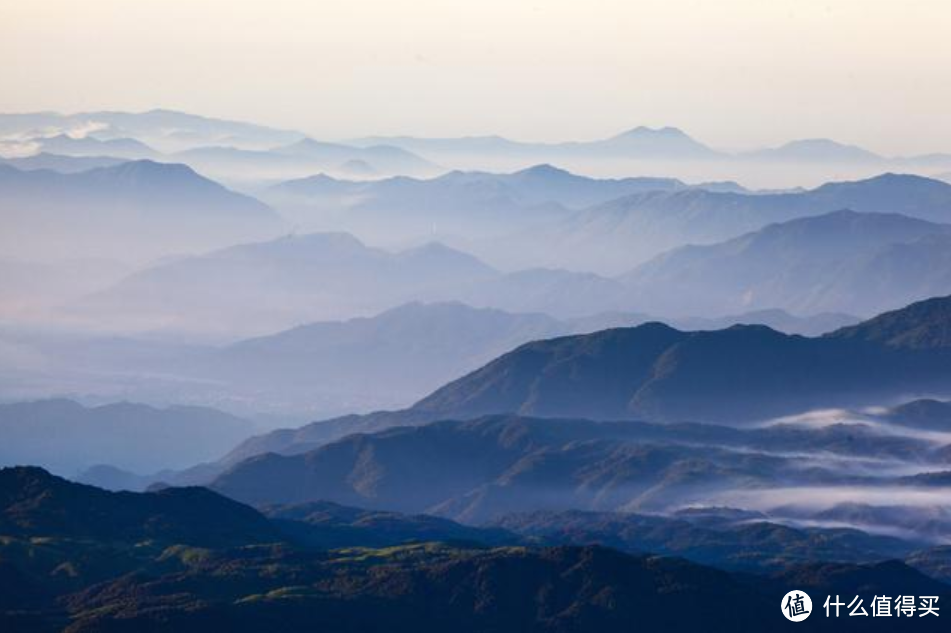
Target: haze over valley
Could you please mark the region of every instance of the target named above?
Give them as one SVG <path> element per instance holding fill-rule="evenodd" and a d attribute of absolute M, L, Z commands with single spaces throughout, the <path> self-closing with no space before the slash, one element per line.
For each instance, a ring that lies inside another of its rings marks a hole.
<path fill-rule="evenodd" d="M 347 3 L 38 0 L 0 7 L 0 338 L 0 630 L 4 633 L 248 632 L 433 633 L 750 632 L 774 631 L 784 617 L 823 631 L 942 631 L 951 606 L 951 129 L 948 125 L 951 9 L 941 2 L 605 0 L 596 4 L 353 0 Z M 855 595 L 873 615 L 837 614 Z"/>

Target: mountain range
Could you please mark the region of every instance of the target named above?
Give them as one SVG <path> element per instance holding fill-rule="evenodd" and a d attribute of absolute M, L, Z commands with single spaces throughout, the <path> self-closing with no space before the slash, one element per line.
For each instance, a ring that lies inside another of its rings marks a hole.
<path fill-rule="evenodd" d="M 64 475 L 73 476 L 92 466 L 104 464 L 137 472 L 150 473 L 165 469 L 180 469 L 218 458 L 254 431 L 254 426 L 247 420 L 204 407 L 175 406 L 161 409 L 140 404 L 120 403 L 88 407 L 67 399 L 54 399 L 0 405 L 0 432 L 4 440 L 0 446 L 0 465 L 38 465 Z"/>
<path fill-rule="evenodd" d="M 641 127 L 589 141 L 521 142 L 500 137 L 319 139 L 298 131 L 164 111 L 0 114 L 0 537 L 0 631 L 13 633 L 177 631 L 479 632 L 762 631 L 778 627 L 777 604 L 791 589 L 811 594 L 814 630 L 904 630 L 905 618 L 825 618 L 823 597 L 931 596 L 946 607 L 951 588 L 951 184 L 931 175 L 951 170 L 951 154 L 891 157 L 830 139 L 809 138 L 757 149 L 723 151 L 672 127 Z M 915 617 L 909 631 L 946 629 L 940 618 Z"/>
<path fill-rule="evenodd" d="M 144 112 L 95 111 L 70 114 L 46 112 L 15 114 L 0 114 L 0 131 L 9 135 L 18 134 L 25 138 L 41 139 L 59 134 L 77 137 L 89 137 L 101 140 L 135 138 L 164 152 L 177 151 L 203 145 L 226 143 L 251 149 L 262 148 L 291 143 L 304 137 L 299 133 L 247 123 L 207 117 L 165 109 L 155 109 Z"/>
<path fill-rule="evenodd" d="M 512 527 L 512 523 L 498 523 L 510 515 L 531 512 L 565 513 L 575 511 L 644 514 L 686 520 L 708 514 L 707 527 L 743 526 L 753 520 L 807 527 L 849 527 L 876 534 L 900 536 L 906 552 L 925 543 L 943 543 L 951 529 L 951 519 L 939 498 L 947 492 L 946 444 L 937 439 L 912 432 L 878 418 L 844 415 L 825 425 L 810 425 L 808 417 L 745 429 L 705 424 L 650 424 L 631 421 L 599 422 L 568 418 L 530 418 L 511 415 L 486 416 L 466 421 L 445 420 L 413 425 L 404 414 L 402 426 L 357 432 L 327 443 L 291 446 L 302 452 L 264 452 L 233 460 L 209 485 L 221 494 L 260 507 L 326 501 L 380 511 L 433 514 L 472 525 Z M 920 505 L 921 496 L 935 500 L 931 506 Z M 886 553 L 888 542 L 873 546 Z M 669 527 L 654 523 L 661 534 Z"/>
<path fill-rule="evenodd" d="M 438 299 L 459 289 L 498 277 L 500 273 L 471 256 L 435 243 L 394 253 L 367 246 L 348 234 L 289 235 L 270 241 L 238 245 L 201 256 L 183 258 L 137 272 L 111 288 L 90 297 L 74 309 L 92 314 L 108 313 L 110 318 L 123 319 L 151 328 L 157 326 L 227 334 L 272 331 L 306 322 L 370 314 L 413 300 Z"/>
<path fill-rule="evenodd" d="M 445 383 L 524 343 L 543 338 L 639 324 L 656 319 L 644 314 L 615 312 L 574 319 L 556 319 L 540 313 L 513 313 L 490 308 L 474 308 L 458 302 L 436 303 L 411 302 L 369 317 L 315 322 L 250 339 L 209 344 L 101 334 L 72 335 L 30 331 L 19 328 L 0 329 L 0 346 L 5 351 L 0 362 L 0 397 L 9 401 L 47 397 L 52 394 L 79 394 L 101 401 L 121 399 L 159 404 L 182 403 L 214 407 L 243 416 L 251 416 L 263 426 L 283 426 L 350 413 L 406 407 Z M 672 323 L 683 329 L 717 329 L 738 323 L 763 323 L 786 333 L 819 334 L 859 321 L 844 314 L 822 314 L 806 318 L 772 310 L 713 319 L 688 319 Z M 49 290 L 49 279 L 32 273 L 27 278 Z M 11 294 L 22 294 L 22 289 L 11 288 Z M 76 268 L 87 276 L 89 268 Z"/>
<path fill-rule="evenodd" d="M 279 231 L 282 223 L 279 217 L 265 205 L 254 199 L 231 191 L 197 174 L 186 166 L 145 161 L 132 161 L 75 173 L 65 174 L 42 169 L 26 171 L 0 164 L 0 205 L 6 230 L 1 245 L 6 255 L 28 258 L 121 257 L 140 261 L 172 253 L 224 245 L 238 240 L 265 237 Z"/>
<path fill-rule="evenodd" d="M 844 163 L 882 162 L 886 160 L 881 156 L 858 146 L 838 143 L 829 139 L 816 138 L 818 139 L 802 139 L 789 142 L 777 147 L 763 149 L 741 154 L 742 158 L 752 160 L 777 161 L 794 163 L 799 162 Z"/>
<path fill-rule="evenodd" d="M 255 182 L 304 176 L 317 170 L 326 170 L 343 173 L 341 166 L 351 161 L 363 161 L 382 174 L 433 174 L 440 170 L 430 162 L 398 147 L 384 146 L 366 148 L 314 141 L 299 132 L 166 110 L 153 110 L 143 113 L 109 112 L 93 112 L 64 115 L 54 113 L 0 114 L 0 130 L 16 141 L 7 141 L 7 153 L 19 156 L 41 153 L 59 154 L 76 158 L 97 157 L 133 160 L 149 159 L 186 164 L 204 175 L 232 183 Z"/>
<path fill-rule="evenodd" d="M 679 129 L 672 127 L 653 128 L 640 126 L 607 138 L 587 142 L 530 143 L 515 141 L 496 136 L 452 138 L 372 137 L 353 140 L 353 144 L 361 146 L 384 143 L 399 146 L 427 155 L 457 159 L 464 156 L 487 156 L 498 155 L 524 158 L 542 155 L 550 157 L 565 157 L 575 155 L 620 155 L 633 158 L 696 159 L 712 159 L 722 154 L 695 140 Z"/>
<path fill-rule="evenodd" d="M 72 156 L 42 152 L 29 156 L 0 159 L 0 163 L 26 171 L 41 169 L 64 173 L 75 173 L 97 168 L 113 166 L 125 162 L 125 159 L 105 156 Z"/>
<path fill-rule="evenodd" d="M 638 418 L 735 422 L 791 414 L 815 408 L 877 404 L 916 394 L 940 393 L 947 390 L 949 367 L 947 324 L 951 318 L 951 297 L 926 300 L 817 338 L 784 335 L 763 326 L 736 326 L 720 331 L 683 332 L 659 323 L 526 344 L 465 377 L 447 385 L 415 405 L 414 409 L 446 417 L 506 413 L 601 418 Z"/>
<path fill-rule="evenodd" d="M 340 319 L 373 314 L 412 301 L 460 301 L 479 308 L 493 308 L 516 312 L 542 312 L 557 318 L 574 318 L 627 308 L 624 286 L 620 282 L 591 274 L 552 269 L 533 269 L 503 273 L 466 253 L 435 242 L 394 252 L 368 246 L 351 235 L 342 233 L 319 233 L 302 235 L 293 234 L 269 241 L 244 244 L 192 257 L 183 257 L 144 268 L 106 289 L 70 306 L 70 315 L 86 318 L 104 318 L 127 329 L 158 327 L 224 335 L 250 336 L 317 320 Z M 240 321 L 229 317 L 241 313 Z"/>
<path fill-rule="evenodd" d="M 433 176 L 443 171 L 438 166 L 423 158 L 403 149 L 390 146 L 355 147 L 333 143 L 320 142 L 306 137 L 289 144 L 267 149 L 242 149 L 227 145 L 201 146 L 167 155 L 168 159 L 187 164 L 202 173 L 224 181 L 253 186 L 268 182 L 308 176 L 318 171 L 340 174 L 346 170 L 342 167 L 348 162 L 359 161 L 367 165 L 375 172 L 385 175 L 401 175 Z"/>
<path fill-rule="evenodd" d="M 380 239 L 411 239 L 434 232 L 440 235 L 473 238 L 502 234 L 565 217 L 568 211 L 639 192 L 683 189 L 688 186 L 675 179 L 649 178 L 599 179 L 576 175 L 549 165 L 538 165 L 509 174 L 454 171 L 429 180 L 403 177 L 366 181 L 337 180 L 323 174 L 281 183 L 270 188 L 261 197 L 300 225 L 326 228 L 330 222 L 333 227 Z"/>
<path fill-rule="evenodd" d="M 942 603 L 948 587 L 897 561 L 874 561 L 888 541 L 828 531 L 851 556 L 864 544 L 872 562 L 825 562 L 821 557 L 773 564 L 752 574 L 725 571 L 680 559 L 627 554 L 598 545 L 543 547 L 505 530 L 467 528 L 431 518 L 381 514 L 325 504 L 271 510 L 267 516 L 201 488 L 171 489 L 142 494 L 110 493 L 64 481 L 36 468 L 0 469 L 0 587 L 0 625 L 11 631 L 133 631 L 149 629 L 255 631 L 277 621 L 287 630 L 446 631 L 623 631 L 635 620 L 647 627 L 673 631 L 756 631 L 780 617 L 775 608 L 791 585 L 818 596 L 829 592 L 934 595 Z M 700 550 L 739 549 L 741 544 L 770 538 L 748 534 L 740 536 L 692 527 L 682 521 L 669 523 Z M 824 533 L 817 533 L 810 544 L 809 535 L 764 524 L 759 532 L 769 532 L 781 551 L 843 554 L 821 544 Z M 545 528 L 555 523 L 536 517 L 508 522 L 548 542 L 559 538 Z M 367 544 L 332 550 L 318 540 L 332 535 Z M 426 542 L 425 537 L 454 534 L 476 537 L 473 541 Z M 371 544 L 382 537 L 411 539 L 414 533 L 424 539 L 389 546 Z M 869 630 L 847 620 L 833 621 L 834 630 Z M 923 619 L 915 629 L 939 631 L 940 619 Z M 912 554 L 911 561 L 935 560 L 936 550 Z M 825 631 L 828 620 L 817 618 L 814 623 Z M 519 546 L 491 545 L 499 538 Z M 735 601 L 745 608 L 723 610 Z M 645 533 L 644 543 L 658 543 Z M 427 618 L 410 617 L 424 610 Z M 587 538 L 577 533 L 567 540 Z"/>
<path fill-rule="evenodd" d="M 406 409 L 345 416 L 317 421 L 298 428 L 281 429 L 248 439 L 200 475 L 220 473 L 245 459 L 267 453 L 300 454 L 355 433 L 372 433 L 397 426 L 416 426 L 443 419 L 468 419 L 489 414 L 575 416 L 596 419 L 647 419 L 667 422 L 689 420 L 747 425 L 764 419 L 841 406 L 879 406 L 910 399 L 917 392 L 947 394 L 947 337 L 945 321 L 951 300 L 936 298 L 813 338 L 784 334 L 761 325 L 736 325 L 720 330 L 681 331 L 657 322 L 527 343 L 443 387 Z M 945 425 L 940 404 L 936 410 L 920 414 L 924 428 Z M 899 406 L 891 417 L 870 422 L 913 427 Z M 584 332 L 584 320 L 575 325 Z"/>
<path fill-rule="evenodd" d="M 776 307 L 799 313 L 847 311 L 860 314 L 872 314 L 926 297 L 951 294 L 951 263 L 947 255 L 951 250 L 951 226 L 892 214 L 839 211 L 771 225 L 734 239 L 711 245 L 681 247 L 656 257 L 620 278 L 634 295 L 630 304 L 648 306 L 664 315 L 717 314 Z"/>
<path fill-rule="evenodd" d="M 432 243 L 395 253 L 368 246 L 346 234 L 308 234 L 249 244 L 152 266 L 82 303 L 88 315 L 107 310 L 111 317 L 140 325 L 202 330 L 211 327 L 241 335 L 258 334 L 316 320 L 347 318 L 379 312 L 409 301 L 460 301 L 476 307 L 519 312 L 541 312 L 560 319 L 572 319 L 610 312 L 645 313 L 682 321 L 700 314 L 715 318 L 754 311 L 779 309 L 796 314 L 839 313 L 869 315 L 951 290 L 951 281 L 944 276 L 949 225 L 923 218 L 944 216 L 951 203 L 950 185 L 917 177 L 885 176 L 870 181 L 837 184 L 800 194 L 716 194 L 701 190 L 637 194 L 636 200 L 667 200 L 648 211 L 643 207 L 621 212 L 610 223 L 598 220 L 575 232 L 570 223 L 556 223 L 528 234 L 495 240 L 490 248 L 502 260 L 514 253 L 526 260 L 579 258 L 587 250 L 595 257 L 610 257 L 615 245 L 625 260 L 638 261 L 637 244 L 650 242 L 650 250 L 660 249 L 668 232 L 681 244 L 708 223 L 715 232 L 730 235 L 747 225 L 762 226 L 719 242 L 674 248 L 614 278 L 556 268 L 530 268 L 504 273 L 463 251 Z M 689 212 L 671 197 L 683 194 L 715 201 Z M 240 329 L 234 330 L 223 317 L 240 309 L 245 316 Z M 581 217 L 605 216 L 605 206 L 579 212 Z M 410 260 L 416 261 L 414 274 L 397 274 Z M 849 204 L 869 211 L 821 209 Z M 533 245 L 545 245 L 545 254 L 532 257 Z M 176 306 L 155 297 L 177 297 Z M 894 205 L 904 213 L 880 212 Z M 395 268 L 383 264 L 388 261 L 401 261 Z M 773 217 L 792 217 L 771 224 Z"/>
<path fill-rule="evenodd" d="M 58 135 L 42 138 L 39 142 L 41 153 L 55 154 L 76 157 L 110 157 L 129 160 L 157 159 L 160 154 L 146 144 L 133 138 L 117 138 L 101 139 L 91 136 L 76 137 L 65 134 Z"/>
<path fill-rule="evenodd" d="M 859 147 L 822 138 L 795 140 L 775 147 L 731 152 L 714 149 L 674 127 L 637 127 L 597 140 L 557 142 L 520 142 L 496 136 L 433 139 L 404 136 L 381 136 L 335 142 L 313 141 L 300 132 L 161 109 L 138 113 L 99 111 L 64 115 L 48 112 L 0 115 L 0 153 L 19 156 L 60 148 L 69 155 L 97 155 L 137 159 L 147 158 L 179 161 L 230 185 L 257 188 L 271 181 L 310 176 L 319 171 L 342 177 L 372 178 L 399 175 L 433 175 L 448 169 L 516 171 L 538 163 L 553 162 L 585 173 L 608 175 L 623 173 L 664 173 L 695 181 L 713 181 L 733 179 L 773 188 L 822 182 L 831 175 L 844 179 L 865 177 L 889 169 L 931 174 L 951 166 L 951 155 L 936 153 L 918 156 L 884 156 Z M 320 157 L 292 158 L 284 150 L 303 140 L 323 146 Z"/>
<path fill-rule="evenodd" d="M 561 266 L 579 270 L 590 270 L 606 274 L 620 274 L 667 250 L 681 246 L 710 244 L 733 238 L 775 223 L 847 209 L 858 212 L 894 213 L 932 222 L 947 223 L 951 218 L 951 185 L 940 181 L 909 175 L 885 174 L 867 180 L 826 184 L 815 189 L 793 193 L 758 194 L 708 191 L 698 188 L 676 191 L 657 191 L 627 196 L 577 212 L 565 219 L 520 235 L 509 244 L 494 248 L 521 247 L 520 261 L 530 261 L 535 265 Z"/>

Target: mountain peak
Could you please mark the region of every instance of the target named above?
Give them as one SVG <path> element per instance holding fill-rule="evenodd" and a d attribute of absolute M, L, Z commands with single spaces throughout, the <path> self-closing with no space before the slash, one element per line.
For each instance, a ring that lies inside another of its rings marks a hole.
<path fill-rule="evenodd" d="M 851 196 L 857 204 L 865 202 L 863 210 L 891 210 L 944 222 L 948 222 L 947 200 L 951 198 L 951 184 L 935 179 L 913 174 L 888 172 L 862 180 L 831 182 L 822 185 L 808 193 L 812 195 L 842 195 Z M 933 207 L 935 211 L 928 213 L 928 217 L 906 211 L 909 207 L 913 209 Z"/>
<path fill-rule="evenodd" d="M 344 232 L 319 232 L 315 233 L 298 234 L 294 233 L 283 236 L 271 242 L 266 242 L 263 244 L 290 245 L 308 248 L 322 248 L 367 249 L 366 245 L 352 234 Z"/>
<path fill-rule="evenodd" d="M 160 162 L 148 159 L 126 161 L 112 166 L 97 168 L 97 172 L 130 175 L 140 174 L 145 175 L 156 175 L 164 177 L 192 177 L 207 180 L 187 165 L 180 163 L 170 163 Z"/>
<path fill-rule="evenodd" d="M 805 160 L 838 162 L 839 161 L 878 161 L 881 157 L 876 154 L 858 146 L 846 144 L 827 138 L 808 138 L 790 141 L 778 147 L 762 150 L 754 153 L 756 157 L 786 160 Z"/>
<path fill-rule="evenodd" d="M 670 127 L 653 128 L 644 126 L 639 126 L 602 141 L 601 145 L 628 153 L 641 154 L 648 157 L 673 158 L 677 157 L 690 158 L 700 158 L 709 157 L 716 154 L 714 150 L 697 141 L 678 128 Z"/>
<path fill-rule="evenodd" d="M 573 173 L 548 163 L 543 163 L 523 169 L 512 174 L 514 176 L 521 176 L 543 178 L 573 177 Z"/>
<path fill-rule="evenodd" d="M 613 137 L 615 139 L 630 138 L 665 138 L 672 139 L 676 138 L 683 139 L 690 139 L 689 135 L 679 128 L 668 126 L 660 127 L 638 126 L 621 133 Z"/>
<path fill-rule="evenodd" d="M 920 301 L 900 309 L 885 313 L 856 325 L 840 329 L 827 335 L 827 337 L 880 343 L 893 348 L 920 350 L 931 349 L 951 349 L 951 296 L 944 296 Z"/>
<path fill-rule="evenodd" d="M 0 468 L 0 524 L 7 534 L 37 533 L 49 536 L 67 535 L 111 541 L 131 540 L 135 542 L 151 538 L 194 544 L 242 544 L 278 540 L 277 531 L 256 511 L 204 488 L 176 488 L 158 493 L 137 494 L 108 492 L 91 486 L 70 482 L 37 467 Z"/>

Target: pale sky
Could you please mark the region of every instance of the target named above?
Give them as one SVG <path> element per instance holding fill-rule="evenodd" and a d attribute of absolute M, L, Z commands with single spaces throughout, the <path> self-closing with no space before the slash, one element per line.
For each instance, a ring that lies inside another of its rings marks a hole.
<path fill-rule="evenodd" d="M 295 128 L 326 139 L 386 133 L 443 136 L 495 133 L 524 140 L 586 139 L 606 136 L 637 125 L 673 125 L 714 146 L 731 149 L 773 144 L 792 138 L 827 136 L 889 154 L 951 150 L 951 0 L 534 0 L 61 0 L 0 0 L 0 111 L 124 109 L 139 110 L 161 107 Z"/>

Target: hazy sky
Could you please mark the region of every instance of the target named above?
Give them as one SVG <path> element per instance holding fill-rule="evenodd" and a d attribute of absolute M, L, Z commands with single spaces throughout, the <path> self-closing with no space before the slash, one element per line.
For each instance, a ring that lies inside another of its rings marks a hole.
<path fill-rule="evenodd" d="M 578 139 L 605 136 L 636 125 L 674 125 L 711 144 L 728 149 L 775 143 L 793 137 L 829 136 L 891 154 L 951 150 L 951 0 L 537 0 L 311 0 L 0 0 L 0 111 L 173 108 L 297 128 L 328 139 L 369 134 L 455 135 L 496 133 L 523 139 Z"/>

